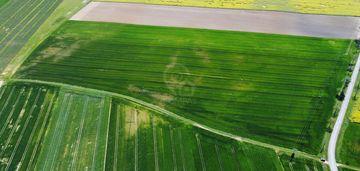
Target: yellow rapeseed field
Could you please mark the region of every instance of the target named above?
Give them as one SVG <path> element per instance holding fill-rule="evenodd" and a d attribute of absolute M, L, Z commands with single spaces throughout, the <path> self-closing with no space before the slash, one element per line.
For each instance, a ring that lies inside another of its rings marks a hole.
<path fill-rule="evenodd" d="M 360 99 L 358 99 L 355 103 L 352 110 L 351 119 L 352 122 L 360 123 Z"/>
<path fill-rule="evenodd" d="M 171 5 L 204 7 L 221 8 L 253 9 L 251 10 L 268 10 L 283 11 L 303 13 L 322 14 L 341 15 L 360 16 L 360 0 L 98 0 L 96 1 L 121 2 L 141 3 Z"/>

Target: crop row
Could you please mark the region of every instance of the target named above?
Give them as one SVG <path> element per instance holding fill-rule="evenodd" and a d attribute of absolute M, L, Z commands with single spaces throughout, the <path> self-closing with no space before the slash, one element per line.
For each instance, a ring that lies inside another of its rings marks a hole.
<path fill-rule="evenodd" d="M 12 59 L 21 49 L 34 33 L 48 17 L 54 10 L 59 4 L 62 0 L 11 0 L 2 7 L 0 9 L 0 16 L 1 20 L 0 27 L 0 72 L 4 70 L 6 66 Z"/>

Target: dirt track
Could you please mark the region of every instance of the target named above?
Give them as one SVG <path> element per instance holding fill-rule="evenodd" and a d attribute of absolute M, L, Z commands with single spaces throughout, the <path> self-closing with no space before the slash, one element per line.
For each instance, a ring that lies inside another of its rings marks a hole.
<path fill-rule="evenodd" d="M 202 8 L 190 7 L 168 6 L 137 4 L 122 3 L 100 2 L 92 2 L 70 19 L 75 20 L 113 22 L 134 24 L 181 27 L 200 28 L 224 30 L 244 31 L 283 34 L 323 37 L 338 38 L 349 38 L 354 39 L 359 31 L 360 21 L 360 17 L 331 16 L 321 15 L 313 15 L 266 11 L 257 11 L 222 9 Z"/>

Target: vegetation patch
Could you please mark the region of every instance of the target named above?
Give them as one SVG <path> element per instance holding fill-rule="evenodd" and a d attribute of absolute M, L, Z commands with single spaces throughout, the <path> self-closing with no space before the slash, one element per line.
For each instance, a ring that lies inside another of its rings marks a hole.
<path fill-rule="evenodd" d="M 349 40 L 329 39 L 237 32 L 145 26 L 105 23 L 69 21 L 34 51 L 16 74 L 15 78 L 20 78 L 58 82 L 114 92 L 130 96 L 162 107 L 179 115 L 216 129 L 270 143 L 315 153 L 320 150 L 322 138 L 328 126 L 328 120 L 332 114 L 336 96 L 341 90 L 348 65 L 353 55 Z"/>

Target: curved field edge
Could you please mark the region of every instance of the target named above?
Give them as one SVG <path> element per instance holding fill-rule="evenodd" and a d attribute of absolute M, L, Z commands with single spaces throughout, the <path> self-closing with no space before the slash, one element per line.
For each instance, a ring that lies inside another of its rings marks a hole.
<path fill-rule="evenodd" d="M 334 1 L 332 0 L 320 0 L 316 1 L 306 0 L 287 0 L 283 1 L 263 0 L 232 0 L 228 1 L 224 0 L 206 1 L 184 0 L 172 1 L 162 0 L 95 0 L 101 2 L 114 2 L 137 3 L 153 4 L 164 5 L 189 6 L 199 7 L 222 8 L 238 9 L 253 10 L 264 10 L 279 11 L 312 14 L 341 15 L 352 16 L 360 16 L 360 2 L 355 0 Z"/>
<path fill-rule="evenodd" d="M 288 147 L 311 152 L 320 151 L 323 135 L 328 129 L 328 122 L 332 114 L 336 95 L 341 91 L 347 68 L 353 56 L 353 45 L 350 40 L 330 39 L 235 32 L 145 26 L 109 23 L 81 22 L 70 21 L 65 24 L 32 54 L 14 77 L 19 78 L 60 82 L 120 93 L 155 104 L 184 117 L 223 131 L 263 141 L 268 141 Z M 267 122 L 270 118 L 275 122 Z"/>
<path fill-rule="evenodd" d="M 4 107 L 4 102 L 8 106 L 15 102 L 15 107 L 23 106 L 27 109 L 16 119 L 16 112 L 5 112 L 5 116 L 13 117 L 18 121 L 14 125 L 22 130 L 20 135 L 13 126 L 4 132 L 10 142 L 5 153 L 1 152 L 0 168 L 7 170 L 16 167 L 22 169 L 41 170 L 46 169 L 57 170 L 85 168 L 99 170 L 106 170 L 154 168 L 154 170 L 174 169 L 199 170 L 207 169 L 230 170 L 291 170 L 295 168 L 302 170 L 310 169 L 319 170 L 328 170 L 326 165 L 321 164 L 318 160 L 297 154 L 292 160 L 289 153 L 235 140 L 188 124 L 165 114 L 161 114 L 140 104 L 109 93 L 72 86 L 33 82 L 10 81 L 1 89 L 0 106 Z M 47 113 L 38 117 L 44 117 L 46 121 L 26 122 L 30 116 L 43 108 L 34 107 L 28 100 L 35 98 L 35 104 L 43 91 L 35 93 L 41 89 L 54 89 L 56 98 L 46 97 L 52 101 L 50 107 L 46 107 Z M 18 154 L 15 159 L 20 162 L 9 162 L 6 153 Z M 41 129 L 34 132 L 26 123 L 34 124 Z M 18 93 L 28 92 L 20 96 L 14 94 L 8 96 L 15 89 Z M 34 141 L 30 145 L 24 141 Z M 31 137 L 22 136 L 24 133 Z M 7 138 L 1 135 L 2 139 Z"/>

